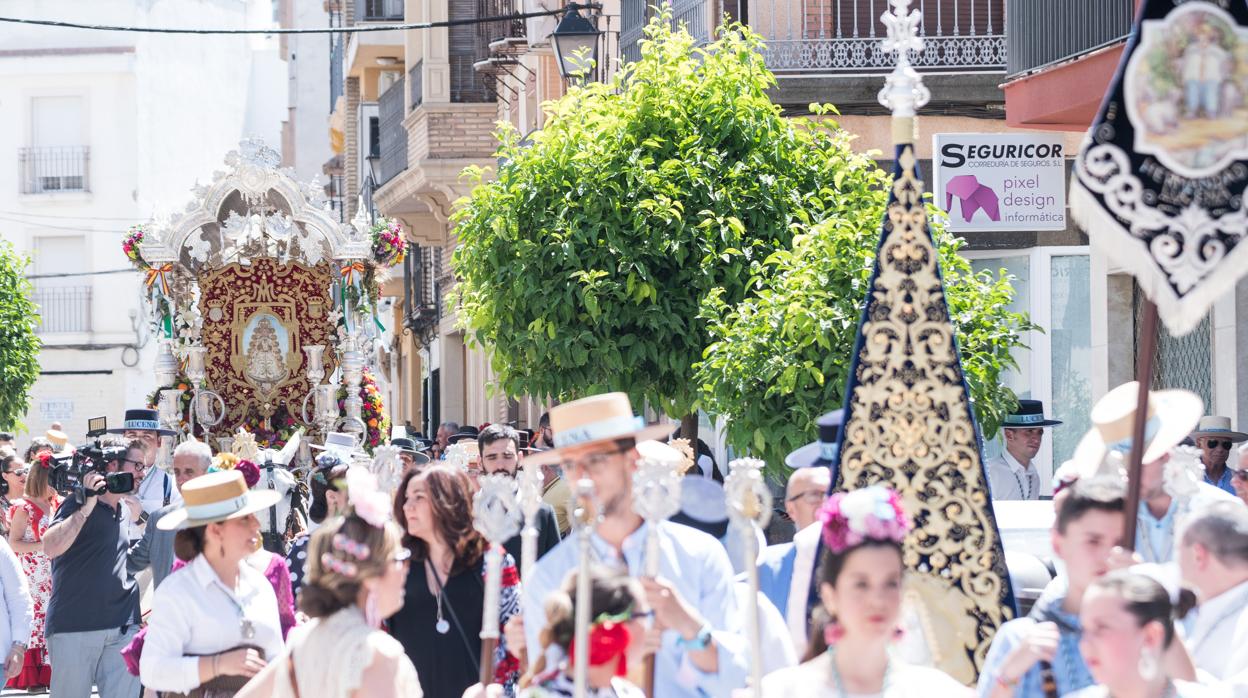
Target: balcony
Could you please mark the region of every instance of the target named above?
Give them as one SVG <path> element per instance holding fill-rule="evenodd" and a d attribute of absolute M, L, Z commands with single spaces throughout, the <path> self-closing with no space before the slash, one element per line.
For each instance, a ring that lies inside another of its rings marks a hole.
<path fill-rule="evenodd" d="M 405 113 L 406 81 L 401 77 L 389 87 L 379 98 L 378 107 L 379 153 L 380 157 L 378 186 L 383 185 L 407 168 L 407 157 L 408 141 L 407 132 L 403 124 Z"/>
<path fill-rule="evenodd" d="M 1094 117 L 1120 59 L 1125 40 L 1131 29 L 1137 0 L 1049 0 L 1041 4 L 1031 0 L 1007 0 L 1009 65 L 1005 87 L 1007 124 L 1022 128 L 1044 128 L 1076 131 L 1086 129 Z"/>
<path fill-rule="evenodd" d="M 41 324 L 39 330 L 40 334 L 65 333 L 85 333 L 91 331 L 91 310 L 92 290 L 91 286 L 71 287 L 61 287 L 36 287 L 33 294 L 33 301 L 38 306 L 41 319 Z"/>
<path fill-rule="evenodd" d="M 889 72 L 895 64 L 895 57 L 881 48 L 888 31 L 878 18 L 889 8 L 886 0 L 774 0 L 751 7 L 750 26 L 767 41 L 765 56 L 768 67 L 776 73 L 881 74 Z M 923 16 L 921 32 L 925 41 L 924 52 L 910 54 L 917 71 L 1002 72 L 1006 69 L 1005 0 L 921 0 L 918 7 Z"/>
<path fill-rule="evenodd" d="M 404 0 L 356 0 L 355 9 L 355 21 L 360 22 L 379 22 L 396 21 L 401 22 L 404 18 Z"/>
<path fill-rule="evenodd" d="M 62 147 L 32 147 L 19 149 L 19 169 L 21 176 L 20 185 L 22 194 L 50 194 L 68 192 L 89 192 L 89 148 L 85 146 L 66 146 Z"/>
<path fill-rule="evenodd" d="M 440 319 L 438 277 L 437 268 L 442 254 L 439 248 L 409 243 L 408 253 L 404 262 L 404 287 L 405 307 L 404 327 L 420 337 L 436 332 Z"/>

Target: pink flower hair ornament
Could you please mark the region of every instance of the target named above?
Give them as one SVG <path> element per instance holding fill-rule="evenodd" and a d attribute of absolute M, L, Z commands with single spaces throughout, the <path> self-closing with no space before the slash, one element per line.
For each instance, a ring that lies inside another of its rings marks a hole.
<path fill-rule="evenodd" d="M 356 515 L 372 526 L 382 528 L 391 518 L 391 501 L 388 493 L 379 489 L 376 478 L 366 467 L 353 465 L 347 469 L 345 477 L 349 502 Z"/>
<path fill-rule="evenodd" d="M 886 541 L 902 544 L 911 527 L 911 523 L 903 508 L 900 498 L 896 492 L 883 486 L 872 486 L 847 492 L 839 492 L 831 496 L 819 510 L 818 517 L 822 524 L 822 538 L 826 547 L 835 554 L 840 554 L 869 540 Z"/>

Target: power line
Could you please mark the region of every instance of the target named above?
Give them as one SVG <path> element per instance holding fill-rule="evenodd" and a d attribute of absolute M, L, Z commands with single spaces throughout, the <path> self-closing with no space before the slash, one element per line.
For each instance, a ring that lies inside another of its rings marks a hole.
<path fill-rule="evenodd" d="M 82 219 L 98 221 L 131 221 L 142 220 L 146 218 L 142 216 L 134 217 L 114 217 L 87 215 L 76 215 L 41 213 L 35 213 L 24 211 L 18 211 L 0 210 L 0 216 L 15 216 L 30 217 L 52 219 Z"/>
<path fill-rule="evenodd" d="M 443 21 L 377 25 L 379 24 L 358 25 L 347 27 L 245 29 L 208 29 L 166 28 L 87 24 L 64 21 L 8 17 L 0 16 L 0 22 L 19 24 L 92 30 L 96 31 L 207 35 L 245 35 L 358 33 L 400 30 L 428 29 L 502 22 L 563 14 L 563 8 L 498 16 Z"/>
<path fill-rule="evenodd" d="M 117 234 L 121 234 L 127 232 L 126 230 L 114 229 L 100 229 L 81 226 L 72 226 L 47 224 L 32 220 L 23 219 L 0 216 L 0 221 L 5 221 L 34 227 L 58 230 L 65 230 L 81 232 L 91 232 Z"/>
<path fill-rule="evenodd" d="M 62 273 L 52 273 L 27 275 L 25 278 L 30 279 L 40 279 L 61 278 L 91 276 L 125 273 L 138 273 L 138 270 L 130 268 L 105 270 L 90 272 Z"/>

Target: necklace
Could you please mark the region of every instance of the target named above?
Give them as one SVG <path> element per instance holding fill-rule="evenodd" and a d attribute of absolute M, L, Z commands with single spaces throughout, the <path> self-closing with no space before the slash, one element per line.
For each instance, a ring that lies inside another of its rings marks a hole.
<path fill-rule="evenodd" d="M 849 695 L 846 689 L 837 665 L 836 658 L 835 646 L 830 646 L 827 651 L 830 659 L 833 687 L 837 695 L 841 698 L 848 698 Z M 891 657 L 887 657 L 884 673 L 881 684 L 880 696 L 886 696 L 889 688 L 889 681 L 891 670 Z"/>
<path fill-rule="evenodd" d="M 248 640 L 254 639 L 255 635 L 255 628 L 252 622 L 245 614 L 245 610 L 240 602 L 237 600 L 232 592 L 225 588 L 224 584 L 218 584 L 226 597 L 238 612 L 240 621 L 240 633 L 243 639 Z"/>
<path fill-rule="evenodd" d="M 443 618 L 443 585 L 435 567 L 430 559 L 425 561 L 434 578 L 435 584 L 436 619 L 435 630 L 440 634 L 444 635 L 448 633 L 450 628 L 449 623 Z"/>

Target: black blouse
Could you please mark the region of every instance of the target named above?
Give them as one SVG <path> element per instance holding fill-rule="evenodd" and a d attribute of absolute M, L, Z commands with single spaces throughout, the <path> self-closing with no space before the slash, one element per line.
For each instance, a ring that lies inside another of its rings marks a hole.
<path fill-rule="evenodd" d="M 444 580 L 443 619 L 450 625 L 445 635 L 437 632 L 436 590 L 428 586 L 425 562 L 414 562 L 407 578 L 405 604 L 389 621 L 390 632 L 402 645 L 417 671 L 425 696 L 461 696 L 467 688 L 478 682 L 480 643 L 484 589 L 482 574 L 483 561 Z"/>

